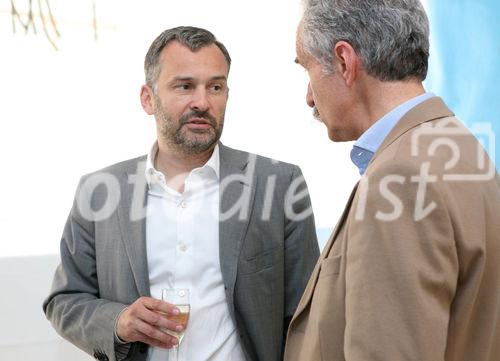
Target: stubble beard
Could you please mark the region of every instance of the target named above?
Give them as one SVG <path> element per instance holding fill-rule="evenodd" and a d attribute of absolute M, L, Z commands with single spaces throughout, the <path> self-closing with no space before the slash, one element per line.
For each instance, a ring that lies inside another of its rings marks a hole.
<path fill-rule="evenodd" d="M 224 113 L 222 114 L 219 124 L 213 116 L 206 111 L 202 112 L 196 111 L 192 111 L 180 117 L 178 121 L 175 121 L 174 117 L 158 104 L 160 102 L 156 102 L 154 111 L 155 116 L 159 123 L 159 133 L 163 140 L 172 148 L 182 153 L 191 155 L 202 153 L 214 147 L 220 138 L 224 123 Z M 191 118 L 202 118 L 207 121 L 211 126 L 207 129 L 189 129 L 186 125 Z"/>

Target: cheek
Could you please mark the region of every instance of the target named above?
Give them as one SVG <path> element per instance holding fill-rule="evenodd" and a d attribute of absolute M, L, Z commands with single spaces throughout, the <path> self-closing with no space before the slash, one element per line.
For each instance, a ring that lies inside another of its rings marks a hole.
<path fill-rule="evenodd" d="M 225 113 L 225 111 L 227 103 L 227 97 L 222 97 L 218 99 L 215 99 L 213 103 L 214 109 L 217 113 L 217 116 L 219 116 Z"/>
<path fill-rule="evenodd" d="M 170 109 L 172 110 L 169 113 L 174 117 L 176 121 L 179 121 L 182 117 L 187 115 L 190 114 L 191 110 L 189 106 L 177 103 L 178 104 L 174 104 Z"/>
<path fill-rule="evenodd" d="M 311 94 L 314 99 L 315 102 L 324 103 L 325 101 L 324 97 L 325 97 L 325 88 L 321 81 L 319 81 L 317 77 L 314 76 L 310 78 L 310 82 L 309 86 Z"/>
<path fill-rule="evenodd" d="M 320 88 L 316 88 L 311 87 L 311 95 L 315 106 L 320 112 L 322 114 L 328 111 L 329 103 L 329 99 L 327 98 L 327 94 Z"/>
<path fill-rule="evenodd" d="M 340 93 L 335 90 L 335 85 L 329 81 L 327 84 L 323 83 L 315 89 L 315 101 L 318 109 L 329 116 L 335 116 L 338 111 L 340 106 L 342 102 L 342 97 Z"/>

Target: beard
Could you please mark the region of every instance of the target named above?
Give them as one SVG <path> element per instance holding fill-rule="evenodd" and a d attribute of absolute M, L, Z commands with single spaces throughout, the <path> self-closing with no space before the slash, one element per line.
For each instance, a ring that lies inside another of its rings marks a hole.
<path fill-rule="evenodd" d="M 207 111 L 198 111 L 194 110 L 180 117 L 178 121 L 162 107 L 159 99 L 155 99 L 155 104 L 154 111 L 155 117 L 159 123 L 159 135 L 166 141 L 168 145 L 180 151 L 185 154 L 197 154 L 202 153 L 210 149 L 217 143 L 221 136 L 224 123 L 224 114 L 223 112 L 219 121 Z M 211 126 L 207 129 L 190 129 L 185 126 L 193 118 L 200 118 L 205 120 Z"/>

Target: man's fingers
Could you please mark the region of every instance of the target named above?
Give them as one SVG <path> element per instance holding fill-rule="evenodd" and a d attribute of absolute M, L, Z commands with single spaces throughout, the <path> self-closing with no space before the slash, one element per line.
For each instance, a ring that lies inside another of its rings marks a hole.
<path fill-rule="evenodd" d="M 138 332 L 143 335 L 143 341 L 151 345 L 153 340 L 155 344 L 161 344 L 173 346 L 178 344 L 178 340 L 175 336 L 170 335 L 147 323 L 140 320 L 137 320 L 135 327 Z"/>
<path fill-rule="evenodd" d="M 142 303 L 146 308 L 147 308 L 152 311 L 162 312 L 167 314 L 170 315 L 177 315 L 181 312 L 180 311 L 176 306 L 158 299 L 156 299 L 148 297 L 143 297 L 142 299 L 141 297 Z"/>
<path fill-rule="evenodd" d="M 145 337 L 141 342 L 145 343 L 151 346 L 156 347 L 167 349 L 170 349 L 175 346 L 177 346 L 171 343 L 163 343 L 155 339 Z"/>
<path fill-rule="evenodd" d="M 156 299 L 150 298 L 144 298 L 142 305 L 145 307 L 137 315 L 138 318 L 151 325 L 179 332 L 183 330 L 182 325 L 168 318 L 169 315 L 177 315 L 180 311 L 173 305 Z"/>
<path fill-rule="evenodd" d="M 148 324 L 154 326 L 161 328 L 167 329 L 178 332 L 182 331 L 183 329 L 182 325 L 174 321 L 168 319 L 168 315 L 157 312 L 152 311 L 146 308 L 144 308 L 141 313 L 137 315 L 138 318 Z"/>
<path fill-rule="evenodd" d="M 171 347 L 179 342 L 176 337 L 167 334 L 160 329 L 181 332 L 183 329 L 182 325 L 174 321 L 167 319 L 168 315 L 175 314 L 176 307 L 160 300 L 147 297 L 141 297 L 124 311 L 118 320 L 117 327 L 117 334 L 123 340 L 129 342 L 142 341 L 154 346 L 162 347 Z M 151 340 L 156 340 L 154 345 Z"/>

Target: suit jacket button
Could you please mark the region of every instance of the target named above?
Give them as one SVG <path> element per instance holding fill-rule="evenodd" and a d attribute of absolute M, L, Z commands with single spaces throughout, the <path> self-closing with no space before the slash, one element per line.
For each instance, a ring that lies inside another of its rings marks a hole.
<path fill-rule="evenodd" d="M 93 353 L 94 358 L 95 358 L 100 361 L 109 361 L 109 359 L 107 355 L 100 351 L 96 350 L 94 350 L 94 355 Z"/>

